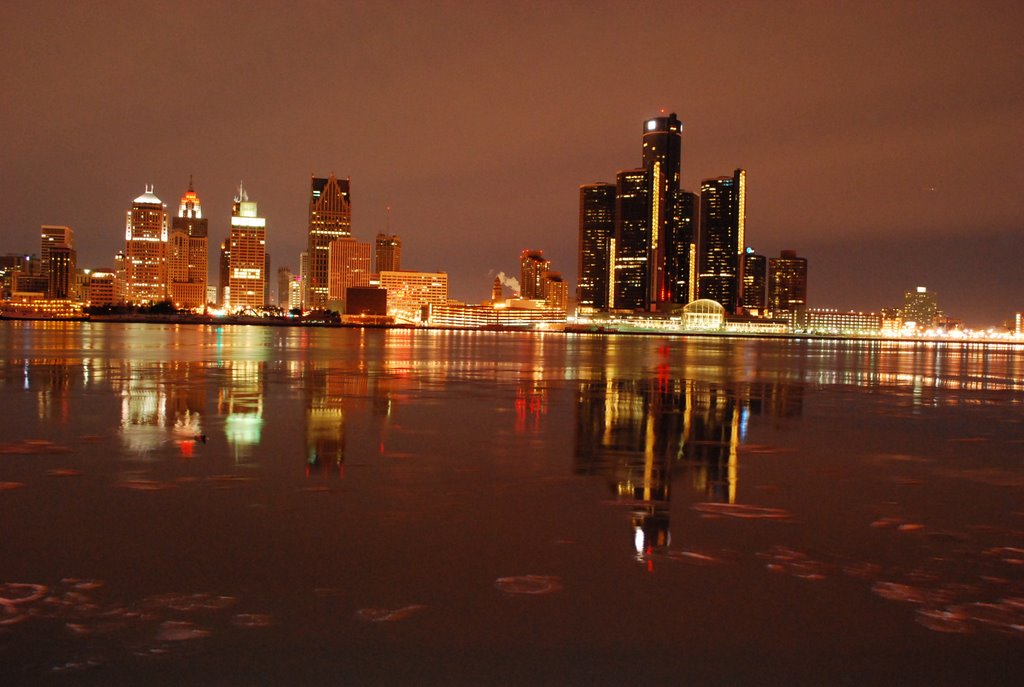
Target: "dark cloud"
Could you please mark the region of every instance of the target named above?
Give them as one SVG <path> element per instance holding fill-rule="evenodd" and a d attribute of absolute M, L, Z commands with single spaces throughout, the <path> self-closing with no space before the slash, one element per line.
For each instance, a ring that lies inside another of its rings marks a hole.
<path fill-rule="evenodd" d="M 449 270 L 454 296 L 475 300 L 488 296 L 491 270 L 515 271 L 518 250 L 542 247 L 570 280 L 575 280 L 577 184 L 603 179 L 640 162 L 640 123 L 660 108 L 676 111 L 685 124 L 683 152 L 684 187 L 744 166 L 749 172 L 748 238 L 763 253 L 791 247 L 811 257 L 811 305 L 874 309 L 889 304 L 917 282 L 964 296 L 959 314 L 973 322 L 994 322 L 1024 305 L 1022 277 L 1009 260 L 993 260 L 993 246 L 1018 248 L 1023 221 L 1024 100 L 1022 6 L 1016 2 L 828 3 L 417 3 L 246 3 L 8 3 L 0 12 L 3 61 L 0 252 L 34 249 L 39 223 L 72 224 L 84 264 L 109 264 L 122 239 L 124 210 L 147 182 L 173 207 L 193 172 L 216 242 L 226 234 L 232 189 L 241 178 L 269 220 L 269 246 L 275 265 L 296 265 L 304 244 L 306 190 L 310 173 L 352 176 L 355 234 L 366 240 L 385 226 L 384 206 L 392 205 L 392 228 L 403 236 L 407 267 Z"/>

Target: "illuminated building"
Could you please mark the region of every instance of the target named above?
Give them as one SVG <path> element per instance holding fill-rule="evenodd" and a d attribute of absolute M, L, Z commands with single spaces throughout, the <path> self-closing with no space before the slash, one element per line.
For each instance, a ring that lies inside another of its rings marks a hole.
<path fill-rule="evenodd" d="M 114 270 L 106 268 L 101 268 L 90 271 L 87 289 L 87 301 L 90 306 L 109 306 L 118 302 L 116 291 L 116 274 Z"/>
<path fill-rule="evenodd" d="M 543 251 L 537 250 L 525 250 L 521 253 L 520 260 L 521 273 L 520 284 L 520 297 L 526 299 L 544 299 L 544 281 L 550 268 L 550 261 L 543 258 Z"/>
<path fill-rule="evenodd" d="M 25 295 L 15 294 L 11 299 L 0 302 L 0 314 L 9 317 L 15 317 L 54 319 L 79 318 L 83 316 L 82 304 L 68 299 L 48 299 L 42 294 L 33 293 Z"/>
<path fill-rule="evenodd" d="M 760 315 L 764 314 L 766 307 L 767 269 L 767 261 L 764 256 L 756 254 L 752 248 L 748 247 L 740 258 L 740 285 L 739 304 L 742 311 L 747 314 Z"/>
<path fill-rule="evenodd" d="M 683 327 L 687 329 L 708 330 L 717 330 L 722 328 L 725 318 L 725 308 L 717 302 L 709 299 L 698 299 L 683 307 Z"/>
<path fill-rule="evenodd" d="M 342 237 L 331 242 L 328 252 L 329 264 L 328 283 L 329 281 L 328 303 L 345 300 L 347 288 L 357 286 L 366 286 L 370 285 L 371 255 L 371 244 L 360 242 L 350 237 Z"/>
<path fill-rule="evenodd" d="M 798 257 L 794 250 L 783 250 L 778 258 L 768 259 L 768 307 L 774 317 L 789 316 L 791 322 L 798 321 L 800 314 L 807 308 L 807 259 Z"/>
<path fill-rule="evenodd" d="M 393 235 L 382 233 L 377 233 L 375 240 L 375 252 L 374 273 L 378 274 L 384 271 L 401 271 L 401 238 L 397 235 Z"/>
<path fill-rule="evenodd" d="M 568 308 L 568 285 L 562 278 L 561 274 L 556 272 L 549 272 L 544 282 L 544 296 L 545 304 L 549 307 L 560 311 L 564 313 Z"/>
<path fill-rule="evenodd" d="M 303 289 L 301 279 L 301 277 L 294 277 L 288 285 L 288 308 L 289 310 L 302 308 Z"/>
<path fill-rule="evenodd" d="M 147 185 L 145 193 L 134 200 L 131 209 L 127 211 L 125 237 L 125 300 L 136 305 L 164 301 L 167 297 L 167 249 L 169 225 L 169 216 L 162 201 L 154 195 L 152 185 Z"/>
<path fill-rule="evenodd" d="M 504 299 L 501 278 L 496 276 L 493 282 L 492 287 L 492 303 L 496 303 L 501 301 Z"/>
<path fill-rule="evenodd" d="M 351 236 L 351 213 L 350 182 L 348 178 L 339 180 L 332 174 L 327 178 L 312 177 L 309 205 L 308 236 L 308 273 L 302 275 L 307 294 L 305 305 L 306 309 L 322 309 L 326 307 L 329 294 L 329 246 L 335 239 Z"/>
<path fill-rule="evenodd" d="M 258 216 L 257 203 L 249 200 L 247 193 L 240 183 L 232 208 L 229 247 L 229 297 L 225 299 L 226 305 L 235 310 L 242 308 L 260 308 L 264 305 L 266 220 Z"/>
<path fill-rule="evenodd" d="M 919 286 L 913 291 L 905 292 L 904 306 L 902 310 L 902 318 L 905 326 L 914 325 L 919 328 L 926 329 L 932 327 L 941 316 L 937 301 L 937 293 L 929 292 L 926 287 Z"/>
<path fill-rule="evenodd" d="M 680 187 L 681 163 L 681 123 L 673 112 L 667 116 L 654 117 L 646 121 L 643 128 L 643 164 L 648 186 L 648 223 L 647 300 L 647 309 L 653 311 L 663 309 L 667 303 L 687 303 L 690 247 L 692 240 L 692 223 L 682 222 L 683 211 Z"/>
<path fill-rule="evenodd" d="M 802 325 L 804 330 L 812 332 L 828 334 L 847 334 L 851 335 L 864 334 L 877 334 L 883 330 L 883 318 L 881 314 L 850 311 L 842 312 L 832 309 L 809 309 L 803 312 Z"/>
<path fill-rule="evenodd" d="M 226 307 L 228 303 L 230 294 L 230 244 L 229 240 L 221 241 L 218 260 L 218 289 L 219 293 L 217 301 L 219 306 Z"/>
<path fill-rule="evenodd" d="M 379 286 L 387 291 L 388 314 L 395 317 L 396 321 L 413 322 L 421 321 L 421 314 L 424 306 L 442 306 L 448 303 L 448 276 L 445 272 L 384 271 L 379 274 Z"/>
<path fill-rule="evenodd" d="M 308 251 L 301 251 L 299 262 L 300 267 L 299 276 L 299 284 L 302 289 L 300 300 L 300 305 L 295 307 L 307 309 L 308 295 L 306 285 L 309 280 L 309 255 Z"/>
<path fill-rule="evenodd" d="M 290 285 L 294 280 L 294 276 L 290 268 L 286 267 L 280 267 L 277 271 L 277 305 L 283 309 L 288 310 L 293 307 L 290 303 Z"/>
<path fill-rule="evenodd" d="M 580 186 L 577 304 L 583 311 L 598 312 L 609 310 L 609 285 L 610 271 L 609 254 L 610 242 L 614 236 L 616 187 L 612 184 L 602 182 Z"/>
<path fill-rule="evenodd" d="M 645 310 L 647 302 L 647 269 L 650 234 L 648 207 L 649 193 L 646 170 L 640 169 L 621 171 L 617 174 L 616 191 L 615 233 L 610 257 L 613 262 L 611 291 L 613 295 L 612 310 Z"/>
<path fill-rule="evenodd" d="M 69 298 L 69 294 L 73 291 L 72 276 L 75 272 L 75 233 L 70 226 L 62 226 L 50 224 L 43 224 L 39 229 L 39 251 L 40 273 L 50 277 L 47 291 L 50 298 Z M 51 253 L 51 249 L 62 249 L 60 273 L 54 276 L 49 276 L 53 270 L 53 257 Z"/>
<path fill-rule="evenodd" d="M 48 258 L 49 265 L 47 275 L 47 296 L 52 299 L 71 299 L 76 291 L 76 252 L 70 245 L 64 244 L 50 246 Z"/>
<path fill-rule="evenodd" d="M 271 278 L 270 279 L 271 271 L 271 255 L 265 251 L 264 268 L 263 275 L 264 279 L 263 300 L 263 304 L 266 305 L 271 304 L 270 290 Z"/>
<path fill-rule="evenodd" d="M 746 177 L 744 169 L 736 169 L 732 177 L 721 177 L 703 181 L 701 186 L 698 294 L 700 298 L 711 299 L 723 305 L 729 313 L 735 312 L 739 305 L 739 257 L 745 245 L 745 201 Z"/>
<path fill-rule="evenodd" d="M 679 190 L 678 218 L 675 228 L 675 237 L 672 244 L 673 249 L 669 256 L 672 261 L 670 276 L 673 283 L 671 299 L 671 303 L 684 304 L 696 299 L 697 287 L 697 262 L 696 231 L 699 214 L 699 198 L 696 193 Z"/>
<path fill-rule="evenodd" d="M 432 305 L 429 310 L 429 322 L 430 326 L 465 328 L 498 327 L 512 327 L 521 328 L 542 325 L 551 325 L 564 324 L 566 320 L 566 313 L 564 309 L 550 307 L 535 299 L 511 299 L 498 304 L 470 305 L 466 304 L 450 303 L 442 305 Z"/>
<path fill-rule="evenodd" d="M 188 188 L 180 201 L 178 215 L 171 220 L 171 226 L 168 256 L 168 286 L 171 299 L 178 308 L 193 309 L 205 306 L 207 299 L 208 267 L 208 220 L 202 216 L 201 201 L 194 190 L 191 175 Z"/>

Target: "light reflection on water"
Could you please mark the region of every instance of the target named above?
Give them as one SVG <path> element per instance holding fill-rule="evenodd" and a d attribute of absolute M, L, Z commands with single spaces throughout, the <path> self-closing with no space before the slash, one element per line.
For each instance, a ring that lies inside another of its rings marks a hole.
<path fill-rule="evenodd" d="M 771 655 L 781 674 L 808 682 L 961 681 L 998 683 L 1019 672 L 1024 608 L 1023 558 L 1024 352 L 1008 346 L 492 333 L 0 322 L 0 485 L 0 517 L 12 526 L 0 541 L 1 582 L 44 584 L 52 601 L 0 602 L 1 674 L 30 683 L 49 672 L 113 681 L 180 680 L 198 665 L 220 680 L 387 681 L 412 678 L 426 651 L 443 670 L 427 682 L 561 682 L 701 679 L 713 683 L 760 682 L 756 656 Z M 700 646 L 702 655 L 729 655 L 724 673 L 694 664 L 678 646 Z M 495 668 L 522 652 L 547 658 L 511 674 Z M 903 663 L 864 658 L 881 635 Z M 393 656 L 392 672 L 341 647 Z M 258 648 L 267 660 L 242 669 L 234 656 Z M 304 667 L 292 675 L 278 663 L 299 650 Z M 838 656 L 831 664 L 806 661 L 816 651 Z M 405 629 L 388 637 L 372 633 L 378 624 Z M 88 589 L 73 580 L 106 581 Z M 651 658 L 638 668 L 627 656 Z"/>

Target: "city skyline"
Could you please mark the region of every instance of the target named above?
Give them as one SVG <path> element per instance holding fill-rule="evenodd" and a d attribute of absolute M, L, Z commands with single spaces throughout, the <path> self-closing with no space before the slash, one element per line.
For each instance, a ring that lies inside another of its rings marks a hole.
<path fill-rule="evenodd" d="M 231 196 L 239 177 L 258 192 L 274 264 L 299 272 L 298 255 L 307 242 L 306 175 L 330 172 L 353 179 L 352 233 L 366 240 L 385 230 L 401 235 L 408 268 L 449 272 L 453 297 L 473 302 L 485 296 L 496 272 L 515 272 L 514 258 L 526 247 L 542 248 L 575 289 L 579 184 L 614 180 L 616 170 L 642 164 L 630 131 L 660 110 L 675 111 L 684 125 L 681 187 L 696 190 L 701 181 L 740 167 L 748 172 L 747 241 L 762 256 L 793 248 L 815 267 L 809 301 L 812 306 L 872 310 L 899 305 L 903 292 L 921 284 L 939 293 L 944 311 L 972 325 L 999 323 L 1020 309 L 1022 208 L 1019 195 L 1003 191 L 1021 181 L 1023 91 L 1016 67 L 1024 53 L 1014 35 L 1024 10 L 1012 3 L 986 3 L 982 12 L 958 3 L 827 6 L 697 5 L 664 10 L 640 69 L 616 37 L 634 31 L 645 15 L 604 5 L 451 6 L 439 12 L 419 5 L 322 9 L 323 21 L 312 22 L 313 6 L 281 8 L 258 4 L 248 16 L 196 5 L 188 28 L 158 8 L 141 8 L 129 18 L 118 8 L 26 7 L 6 8 L 4 36 L 13 58 L 0 71 L 11 95 L 0 126 L 19 133 L 0 162 L 7 203 L 0 231 L 4 252 L 33 249 L 41 224 L 73 227 L 80 266 L 110 267 L 125 206 L 147 182 L 164 198 L 176 198 L 190 173 L 209 208 L 211 249 L 225 238 Z M 158 28 L 178 50 L 137 49 L 131 62 L 123 59 L 136 20 Z M 337 78 L 339 96 L 326 93 L 312 64 L 331 63 L 336 52 L 351 69 Z M 236 49 L 257 34 L 275 47 L 257 55 Z M 249 92 L 266 107 L 239 108 L 239 91 Z M 192 94 L 185 110 L 165 97 L 184 90 Z M 121 94 L 137 88 L 143 104 L 125 105 Z M 54 39 L 45 46 L 26 41 L 45 29 Z M 63 181 L 58 195 L 50 181 L 58 169 Z"/>

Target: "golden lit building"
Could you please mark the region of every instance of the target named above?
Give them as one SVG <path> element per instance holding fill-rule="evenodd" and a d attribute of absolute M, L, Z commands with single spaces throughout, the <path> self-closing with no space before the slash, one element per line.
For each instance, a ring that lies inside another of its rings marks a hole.
<path fill-rule="evenodd" d="M 350 237 L 342 237 L 332 242 L 329 246 L 329 301 L 345 301 L 348 287 L 368 286 L 370 282 L 371 258 L 371 244 L 360 242 Z"/>
<path fill-rule="evenodd" d="M 134 200 L 131 208 L 127 211 L 125 236 L 126 240 L 124 256 L 124 300 L 137 304 L 153 303 L 165 300 L 167 296 L 167 250 L 169 223 L 168 214 L 162 201 L 153 194 L 153 185 L 147 185 L 145 193 Z"/>
<path fill-rule="evenodd" d="M 89 275 L 86 300 L 90 306 L 106 306 L 118 303 L 116 283 L 116 271 L 106 268 L 91 270 Z"/>
<path fill-rule="evenodd" d="M 178 308 L 193 309 L 205 306 L 207 298 L 208 268 L 208 220 L 202 216 L 201 202 L 194 190 L 191 176 L 188 188 L 181 199 L 178 214 L 171 222 L 168 257 L 168 286 L 171 299 Z"/>
<path fill-rule="evenodd" d="M 546 305 L 551 308 L 559 310 L 564 313 L 568 308 L 568 283 L 564 281 L 560 273 L 556 272 L 549 272 L 546 276 L 544 282 L 544 292 L 543 294 Z"/>
<path fill-rule="evenodd" d="M 396 321 L 417 322 L 421 321 L 421 312 L 424 306 L 445 306 L 448 300 L 448 277 L 446 272 L 384 271 L 379 274 L 379 286 L 387 291 L 388 314 L 395 317 Z"/>
<path fill-rule="evenodd" d="M 229 244 L 229 295 L 225 306 L 232 309 L 259 308 L 265 306 L 264 297 L 266 254 L 265 250 L 266 220 L 258 216 L 257 203 L 249 200 L 246 192 L 240 183 L 232 208 Z"/>
<path fill-rule="evenodd" d="M 302 275 L 306 292 L 305 307 L 309 309 L 321 309 L 326 307 L 329 294 L 329 246 L 335 239 L 351 236 L 351 219 L 350 182 L 348 178 L 339 180 L 332 174 L 327 178 L 311 177 L 308 230 L 308 272 Z"/>

